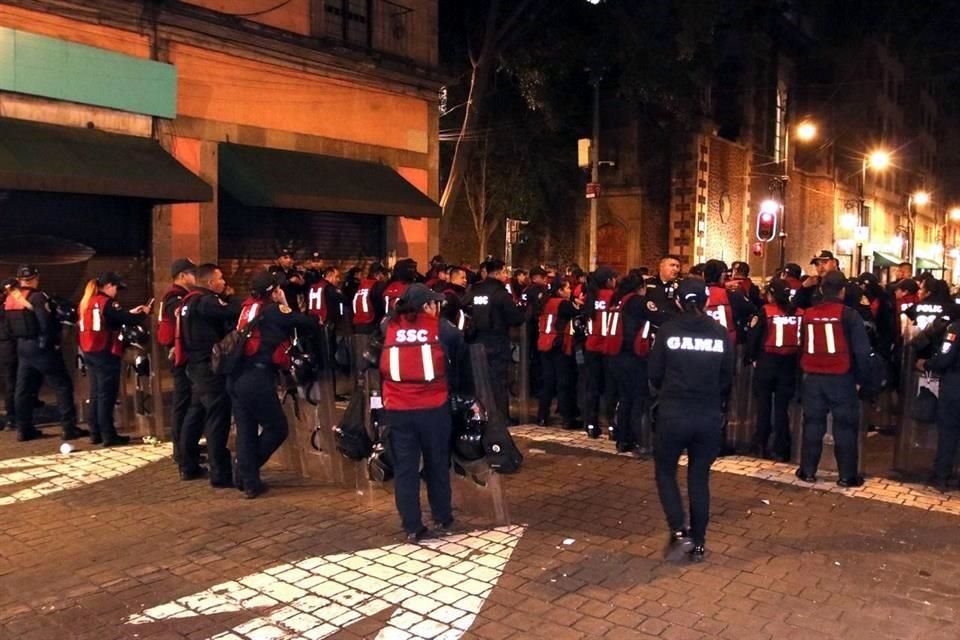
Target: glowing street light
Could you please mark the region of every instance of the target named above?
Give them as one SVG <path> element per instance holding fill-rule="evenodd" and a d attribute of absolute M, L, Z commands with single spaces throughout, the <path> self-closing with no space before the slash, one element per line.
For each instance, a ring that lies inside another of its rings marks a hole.
<path fill-rule="evenodd" d="M 875 150 L 868 155 L 865 159 L 865 166 L 873 169 L 877 171 L 881 171 L 887 168 L 891 162 L 891 157 L 890 153 L 884 150 Z"/>
<path fill-rule="evenodd" d="M 930 193 L 921 190 L 914 193 L 911 197 L 913 204 L 919 206 L 924 206 L 930 203 Z"/>
<path fill-rule="evenodd" d="M 960 222 L 960 207 L 955 207 L 950 209 L 949 214 L 950 220 L 956 222 Z"/>
<path fill-rule="evenodd" d="M 798 140 L 805 142 L 809 142 L 816 138 L 817 134 L 817 127 L 815 123 L 808 121 L 804 121 L 797 126 L 796 133 Z"/>

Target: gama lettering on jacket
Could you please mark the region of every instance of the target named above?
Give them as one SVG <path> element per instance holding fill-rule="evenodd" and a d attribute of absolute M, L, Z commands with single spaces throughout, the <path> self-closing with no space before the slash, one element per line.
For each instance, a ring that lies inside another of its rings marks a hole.
<path fill-rule="evenodd" d="M 725 352 L 725 341 L 721 339 L 705 338 L 695 338 L 688 336 L 670 336 L 666 342 L 666 348 L 673 350 L 678 350 L 721 353 Z"/>

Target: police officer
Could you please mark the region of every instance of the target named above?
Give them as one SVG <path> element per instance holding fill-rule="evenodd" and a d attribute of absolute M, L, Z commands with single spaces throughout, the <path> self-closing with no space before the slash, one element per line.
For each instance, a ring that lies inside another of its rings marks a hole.
<path fill-rule="evenodd" d="M 244 346 L 244 356 L 239 370 L 227 379 L 227 387 L 231 400 L 236 423 L 236 458 L 234 470 L 234 484 L 251 500 L 266 491 L 267 485 L 260 480 L 260 469 L 285 440 L 288 433 L 288 424 L 276 391 L 278 370 L 290 367 L 289 347 L 291 335 L 295 329 L 305 338 L 318 333 L 317 323 L 306 315 L 292 312 L 285 300 L 283 292 L 275 275 L 268 272 L 260 272 L 253 278 L 251 295 L 243 304 L 237 326 L 240 330 L 259 317 L 257 324 Z"/>
<path fill-rule="evenodd" d="M 727 331 L 732 344 L 738 344 L 742 330 L 756 311 L 756 307 L 750 302 L 742 292 L 742 286 L 734 284 L 731 288 L 725 287 L 726 265 L 723 261 L 712 259 L 706 262 L 704 266 L 704 280 L 708 289 L 708 300 L 705 308 L 706 312 L 724 327 Z"/>
<path fill-rule="evenodd" d="M 789 427 L 789 404 L 795 393 L 802 311 L 796 309 L 790 301 L 791 295 L 789 286 L 784 280 L 774 279 L 769 282 L 765 290 L 766 302 L 750 321 L 745 347 L 745 359 L 754 366 L 753 392 L 757 400 L 757 419 L 754 443 L 755 452 L 761 457 L 769 457 L 781 463 L 790 459 L 791 437 Z M 768 443 L 773 433 L 773 446 L 771 451 Z"/>
<path fill-rule="evenodd" d="M 530 394 L 537 396 L 541 387 L 543 375 L 541 368 L 541 361 L 537 352 L 537 343 L 539 323 L 538 321 L 544 304 L 549 294 L 549 289 L 546 284 L 546 271 L 537 265 L 529 271 L 529 284 L 521 291 L 521 304 L 524 308 L 527 315 Z"/>
<path fill-rule="evenodd" d="M 679 257 L 672 255 L 666 255 L 659 261 L 658 270 L 658 275 L 646 281 L 646 292 L 645 296 L 647 309 L 651 313 L 651 317 L 654 327 L 657 328 L 673 315 L 679 312 L 679 307 L 676 301 L 675 293 L 680 270 L 680 262 Z"/>
<path fill-rule="evenodd" d="M 799 264 L 793 263 L 786 263 L 782 273 L 782 278 L 786 285 L 790 293 L 791 302 L 793 301 L 796 294 L 803 285 L 802 277 L 803 275 L 802 269 Z"/>
<path fill-rule="evenodd" d="M 451 434 L 452 428 L 446 375 L 448 354 L 457 352 L 462 342 L 462 334 L 452 325 L 438 316 L 443 296 L 418 283 L 406 288 L 395 309 L 384 322 L 384 343 L 380 362 L 385 418 L 389 428 L 388 442 L 394 467 L 396 504 L 408 542 L 414 543 L 433 534 L 423 525 L 420 504 L 420 465 L 422 461 L 432 519 L 440 532 L 448 531 L 453 522 L 449 468 Z"/>
<path fill-rule="evenodd" d="M 541 427 L 547 425 L 550 415 L 550 409 L 554 396 L 558 402 L 558 409 L 565 429 L 576 429 L 580 427 L 576 419 L 576 383 L 573 344 L 572 321 L 580 312 L 572 299 L 572 287 L 567 279 L 558 279 L 553 283 L 550 296 L 544 303 L 539 319 L 539 328 L 536 349 L 540 359 L 543 379 L 539 395 L 537 422 Z"/>
<path fill-rule="evenodd" d="M 295 268 L 294 251 L 292 248 L 286 248 L 281 250 L 280 254 L 273 265 L 269 266 L 269 271 L 274 274 L 282 275 L 284 280 L 282 286 L 288 303 L 293 311 L 300 311 L 299 296 L 306 294 L 306 288 L 303 274 Z"/>
<path fill-rule="evenodd" d="M 649 399 L 647 361 L 652 341 L 652 326 L 643 296 L 645 288 L 642 278 L 628 275 L 619 285 L 613 301 L 614 306 L 608 319 L 608 327 L 605 347 L 612 379 L 617 388 L 619 401 L 617 405 L 616 426 L 613 434 L 618 452 L 634 451 L 642 442 L 642 426 Z"/>
<path fill-rule="evenodd" d="M 17 339 L 18 364 L 15 407 L 19 442 L 39 437 L 40 433 L 33 425 L 33 411 L 38 392 L 44 380 L 55 390 L 62 426 L 62 439 L 68 440 L 88 435 L 88 431 L 77 428 L 72 381 L 66 369 L 61 351 L 61 325 L 53 313 L 49 296 L 39 290 L 39 271 L 33 265 L 20 265 L 17 270 L 20 290 L 11 289 L 5 300 L 5 317 L 11 336 Z"/>
<path fill-rule="evenodd" d="M 743 261 L 735 261 L 731 263 L 731 277 L 729 283 L 732 287 L 739 288 L 740 292 L 757 308 L 761 307 L 764 303 L 760 290 L 752 281 L 749 276 L 750 272 L 750 267 L 748 263 Z"/>
<path fill-rule="evenodd" d="M 385 311 L 388 315 L 401 296 L 405 288 L 417 280 L 417 262 L 410 258 L 405 258 L 397 261 L 394 266 L 392 275 L 383 293 Z"/>
<path fill-rule="evenodd" d="M 177 335 L 178 361 L 186 365 L 186 374 L 192 385 L 191 403 L 184 421 L 180 436 L 180 475 L 182 480 L 191 480 L 204 477 L 205 473 L 200 466 L 198 442 L 202 433 L 206 435 L 210 485 L 216 488 L 233 487 L 230 453 L 227 446 L 230 425 L 231 407 L 224 377 L 214 373 L 211 367 L 211 350 L 237 321 L 241 305 L 226 299 L 227 286 L 220 268 L 212 263 L 198 265 L 196 272 L 196 285 L 181 303 Z"/>
<path fill-rule="evenodd" d="M 802 392 L 803 416 L 803 436 L 800 466 L 795 475 L 804 482 L 815 482 L 822 451 L 822 442 L 827 429 L 827 414 L 832 414 L 836 457 L 840 477 L 837 484 L 842 487 L 857 487 L 864 483 L 858 472 L 858 436 L 860 403 L 857 395 L 859 383 L 867 381 L 867 363 L 870 347 L 862 317 L 842 303 L 846 281 L 842 273 L 832 269 L 820 280 L 820 302 L 805 310 L 802 324 L 800 365 L 804 374 Z"/>
<path fill-rule="evenodd" d="M 467 276 L 466 270 L 458 266 L 453 266 L 448 269 L 448 278 L 440 292 L 446 298 L 441 309 L 441 316 L 449 321 L 463 332 L 466 326 L 466 318 L 463 309 L 463 298 L 466 294 Z"/>
<path fill-rule="evenodd" d="M 816 268 L 817 276 L 810 276 L 803 280 L 800 288 L 794 296 L 794 303 L 800 308 L 804 309 L 812 306 L 820 302 L 822 294 L 819 285 L 827 273 L 839 271 L 839 264 L 831 250 L 823 250 L 809 262 Z"/>
<path fill-rule="evenodd" d="M 150 311 L 149 305 L 141 305 L 128 311 L 122 309 L 116 298 L 118 291 L 127 288 L 122 276 L 112 272 L 107 272 L 88 282 L 78 308 L 79 347 L 89 373 L 90 385 L 90 442 L 107 447 L 128 444 L 130 440 L 129 436 L 119 435 L 114 424 L 114 410 L 120 389 L 120 379 L 124 346 L 119 333 L 124 325 L 142 325 Z"/>
<path fill-rule="evenodd" d="M 5 429 L 8 423 L 12 429 L 15 421 L 15 393 L 17 364 L 16 349 L 16 338 L 11 335 L 4 314 L 4 305 L 7 296 L 11 294 L 13 290 L 19 287 L 17 280 L 13 278 L 9 278 L 0 283 L 0 383 L 4 388 L 4 404 L 5 414 L 0 420 L 0 430 Z"/>
<path fill-rule="evenodd" d="M 361 281 L 357 290 L 352 299 L 352 323 L 354 332 L 360 334 L 370 334 L 374 332 L 385 315 L 385 311 L 383 295 L 390 272 L 380 263 L 374 263 L 368 270 L 366 278 Z"/>
<path fill-rule="evenodd" d="M 163 295 L 158 309 L 157 344 L 168 352 L 174 348 L 178 306 L 196 283 L 196 264 L 185 257 L 173 261 L 171 268 L 172 285 Z M 179 465 L 180 459 L 179 449 L 182 426 L 191 401 L 191 384 L 186 374 L 185 365 L 176 366 L 175 358 L 171 356 L 170 361 L 173 380 L 173 403 L 171 433 L 174 462 Z"/>
<path fill-rule="evenodd" d="M 510 367 L 512 363 L 511 346 L 509 332 L 510 327 L 518 326 L 525 321 L 524 311 L 516 305 L 512 297 L 507 291 L 505 285 L 509 278 L 503 260 L 493 259 L 484 263 L 483 267 L 488 275 L 485 279 L 471 287 L 464 299 L 464 305 L 472 319 L 472 326 L 475 334 L 474 341 L 482 345 L 486 353 L 489 369 L 493 396 L 496 408 L 504 419 L 509 421 L 509 391 Z"/>
<path fill-rule="evenodd" d="M 949 483 L 953 477 L 953 469 L 960 443 L 960 356 L 960 346 L 957 341 L 960 336 L 960 321 L 954 320 L 947 328 L 939 349 L 934 355 L 925 361 L 917 361 L 917 368 L 941 375 L 937 409 L 937 448 L 929 484 L 944 491 L 949 490 Z"/>
<path fill-rule="evenodd" d="M 735 358 L 726 330 L 703 311 L 708 297 L 703 281 L 688 278 L 681 281 L 675 291 L 683 312 L 661 325 L 651 352 L 648 371 L 650 383 L 659 397 L 655 446 L 655 461 L 657 488 L 670 531 L 665 554 L 668 559 L 677 560 L 687 553 L 692 561 L 703 561 L 705 553 L 705 538 L 709 517 L 709 480 L 710 468 L 721 449 L 722 406 L 733 382 Z M 689 530 L 677 480 L 677 469 L 680 456 L 685 449 L 688 456 Z"/>

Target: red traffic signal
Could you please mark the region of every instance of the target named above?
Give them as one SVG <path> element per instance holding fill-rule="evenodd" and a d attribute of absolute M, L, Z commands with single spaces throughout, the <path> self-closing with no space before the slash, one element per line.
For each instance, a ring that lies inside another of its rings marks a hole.
<path fill-rule="evenodd" d="M 768 242 L 774 239 L 776 235 L 777 225 L 777 215 L 780 206 L 778 202 L 771 200 L 767 200 L 762 203 L 760 211 L 757 218 L 757 224 L 756 233 L 757 239 L 763 242 Z"/>

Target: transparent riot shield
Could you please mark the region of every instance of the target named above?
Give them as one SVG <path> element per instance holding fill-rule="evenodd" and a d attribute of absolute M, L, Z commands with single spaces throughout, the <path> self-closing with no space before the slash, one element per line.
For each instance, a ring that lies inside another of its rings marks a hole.
<path fill-rule="evenodd" d="M 904 350 L 900 392 L 903 408 L 899 429 L 897 435 L 893 466 L 895 470 L 909 477 L 923 477 L 931 470 L 937 443 L 936 424 L 932 422 L 920 422 L 914 418 L 914 405 L 924 374 L 916 370 L 916 355 L 913 349 L 906 347 Z"/>
<path fill-rule="evenodd" d="M 753 394 L 753 380 L 754 368 L 749 365 L 745 365 L 743 361 L 743 345 L 738 345 L 736 349 L 736 367 L 733 385 L 727 407 L 727 418 L 726 445 L 728 450 L 739 453 L 743 453 L 749 450 L 752 444 L 756 420 L 756 405 Z"/>

